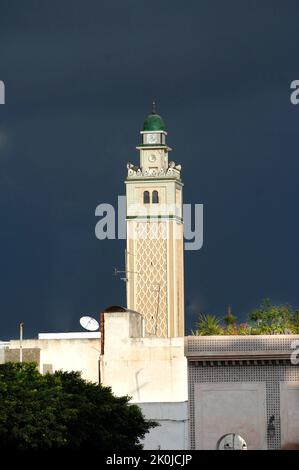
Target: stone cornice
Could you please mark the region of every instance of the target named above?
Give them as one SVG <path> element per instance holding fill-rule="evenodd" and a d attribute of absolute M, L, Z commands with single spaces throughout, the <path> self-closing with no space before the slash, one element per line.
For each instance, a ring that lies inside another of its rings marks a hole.
<path fill-rule="evenodd" d="M 267 363 L 278 363 L 282 361 L 284 362 L 286 361 L 291 364 L 290 359 L 292 350 L 288 351 L 268 351 L 228 352 L 214 352 L 208 353 L 206 352 L 202 354 L 196 353 L 187 353 L 186 356 L 189 362 L 194 362 L 207 365 L 207 364 L 212 365 L 243 365 Z"/>
<path fill-rule="evenodd" d="M 287 363 L 291 365 L 291 355 L 294 350 L 294 346 L 299 349 L 299 335 L 245 335 L 243 336 L 190 336 L 185 338 L 185 355 L 188 361 L 196 364 L 207 365 L 266 364 Z"/>

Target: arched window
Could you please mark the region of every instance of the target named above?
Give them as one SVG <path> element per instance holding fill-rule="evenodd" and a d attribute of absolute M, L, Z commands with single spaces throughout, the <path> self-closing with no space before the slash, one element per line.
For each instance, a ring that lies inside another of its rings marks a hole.
<path fill-rule="evenodd" d="M 144 204 L 146 204 L 150 203 L 150 196 L 149 191 L 144 191 L 143 196 L 143 200 Z"/>
<path fill-rule="evenodd" d="M 159 203 L 159 198 L 158 191 L 154 190 L 152 193 L 152 203 Z"/>

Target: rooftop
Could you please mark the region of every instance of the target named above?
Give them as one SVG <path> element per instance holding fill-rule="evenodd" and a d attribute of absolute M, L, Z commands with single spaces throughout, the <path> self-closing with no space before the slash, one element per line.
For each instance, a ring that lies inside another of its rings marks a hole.
<path fill-rule="evenodd" d="M 100 333 L 101 332 L 98 331 L 94 332 L 77 332 L 57 333 L 39 333 L 38 335 L 38 339 L 43 339 L 47 340 L 52 339 L 89 339 L 100 338 Z"/>

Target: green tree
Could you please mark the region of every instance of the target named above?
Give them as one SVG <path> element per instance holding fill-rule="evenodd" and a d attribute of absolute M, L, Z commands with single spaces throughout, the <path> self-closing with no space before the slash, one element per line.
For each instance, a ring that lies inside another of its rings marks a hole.
<path fill-rule="evenodd" d="M 272 305 L 269 299 L 264 299 L 259 307 L 251 312 L 249 315 L 251 330 L 252 334 L 276 334 L 295 333 L 299 330 L 296 326 L 297 317 L 297 313 L 293 311 L 292 307 L 288 305 Z"/>
<path fill-rule="evenodd" d="M 198 320 L 196 324 L 196 330 L 191 332 L 194 335 L 200 336 L 203 335 L 219 335 L 223 334 L 223 328 L 222 328 L 220 323 L 220 319 L 214 315 L 206 314 L 208 315 L 202 314 L 200 314 Z"/>
<path fill-rule="evenodd" d="M 249 322 L 238 324 L 237 319 L 232 313 L 230 306 L 226 315 L 223 319 L 224 325 L 223 327 L 218 317 L 213 315 L 207 315 L 201 314 L 196 325 L 196 329 L 191 333 L 194 335 L 254 335 L 289 334 L 299 334 L 299 309 L 294 310 L 292 306 L 285 304 L 275 305 L 271 303 L 269 299 L 264 299 L 259 307 L 251 311 L 248 316 Z"/>
<path fill-rule="evenodd" d="M 129 397 L 115 397 L 109 387 L 105 387 L 84 381 L 77 372 L 57 372 L 53 374 L 41 375 L 37 370 L 35 364 L 23 363 L 7 363 L 0 365 L 0 449 L 74 449 L 117 450 L 131 450 L 143 448 L 140 441 L 151 428 L 158 424 L 154 422 L 145 420 L 139 407 L 129 404 Z"/>
<path fill-rule="evenodd" d="M 236 334 L 243 335 L 249 335 L 251 334 L 251 330 L 250 326 L 246 323 L 241 323 L 238 327 L 238 333 Z"/>
<path fill-rule="evenodd" d="M 292 319 L 291 321 L 293 329 L 295 333 L 299 333 L 299 310 L 295 310 L 293 313 Z"/>

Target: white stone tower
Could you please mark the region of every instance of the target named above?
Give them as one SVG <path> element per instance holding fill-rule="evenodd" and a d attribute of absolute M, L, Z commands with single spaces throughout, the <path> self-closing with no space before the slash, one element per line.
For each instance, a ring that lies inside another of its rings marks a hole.
<path fill-rule="evenodd" d="M 184 337 L 184 280 L 182 191 L 183 185 L 180 175 L 181 166 L 168 161 L 168 154 L 171 150 L 166 143 L 167 134 L 162 118 L 157 114 L 154 102 L 152 111 L 145 121 L 141 135 L 142 142 L 137 148 L 140 154 L 140 166 L 127 163 L 128 175 L 126 181 L 127 235 L 126 265 L 127 275 L 127 307 L 142 314 L 145 321 L 145 332 L 146 336 L 169 337 Z"/>

